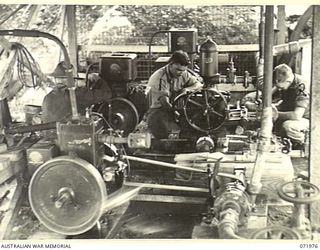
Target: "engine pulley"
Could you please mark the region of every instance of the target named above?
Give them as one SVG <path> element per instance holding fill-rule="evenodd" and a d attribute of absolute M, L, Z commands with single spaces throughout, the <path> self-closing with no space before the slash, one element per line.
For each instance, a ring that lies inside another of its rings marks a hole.
<path fill-rule="evenodd" d="M 66 156 L 61 156 L 48 161 L 38 168 L 31 179 L 28 192 L 30 204 L 33 211 L 36 216 L 46 227 L 55 232 L 67 235 L 76 235 L 87 231 L 95 225 L 104 211 L 103 206 L 107 196 L 106 187 L 102 177 L 98 171 L 93 165 L 86 161 L 76 157 Z"/>
<path fill-rule="evenodd" d="M 102 114 L 107 121 L 113 129 L 123 131 L 123 135 L 126 136 L 135 129 L 139 122 L 139 115 L 137 110 L 133 103 L 125 98 L 117 97 L 103 103 L 97 108 L 97 112 Z"/>

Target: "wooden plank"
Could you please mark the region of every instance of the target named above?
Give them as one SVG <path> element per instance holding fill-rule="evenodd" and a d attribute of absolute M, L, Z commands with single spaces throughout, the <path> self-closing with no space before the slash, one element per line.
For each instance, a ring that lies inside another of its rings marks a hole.
<path fill-rule="evenodd" d="M 65 5 L 61 5 L 60 24 L 59 22 L 58 34 L 60 35 L 56 36 L 62 41 L 63 41 L 63 36 L 65 28 L 66 14 L 66 7 Z M 56 48 L 58 52 L 57 55 L 57 64 L 61 61 L 62 53 L 61 48 L 57 46 Z"/>
<path fill-rule="evenodd" d="M 127 203 L 111 211 L 111 214 L 107 215 L 109 224 L 108 232 L 106 235 L 105 239 L 110 239 L 114 237 L 114 235 L 118 228 L 120 220 L 122 219 L 122 217 L 128 209 L 130 203 L 128 201 Z M 110 211 L 109 212 L 110 214 Z"/>
<path fill-rule="evenodd" d="M 309 167 L 309 171 L 310 181 L 314 184 L 320 187 L 320 173 L 319 169 L 320 155 L 320 149 L 319 145 L 320 139 L 320 129 L 319 125 L 320 117 L 320 98 L 319 100 L 320 92 L 320 5 L 314 5 L 313 8 L 313 27 L 312 50 L 312 66 L 311 89 L 311 106 L 310 127 L 310 150 Z M 319 224 L 320 218 L 320 201 L 311 204 L 310 216 L 311 224 Z"/>
<path fill-rule="evenodd" d="M 148 53 L 149 49 L 147 45 L 83 45 L 82 47 L 84 51 L 88 53 L 93 52 L 129 52 L 144 53 Z M 258 44 L 244 44 L 242 45 L 218 45 L 218 50 L 220 53 L 227 52 L 255 52 L 259 50 L 259 48 Z M 167 46 L 152 46 L 152 53 L 169 53 L 168 48 Z"/>
<path fill-rule="evenodd" d="M 74 5 L 67 5 L 66 8 L 67 21 L 68 39 L 68 46 L 70 59 L 71 63 L 74 67 L 74 72 L 76 76 L 77 74 L 78 63 L 77 48 L 77 44 L 76 25 L 76 19 L 75 14 L 76 6 Z"/>
<path fill-rule="evenodd" d="M 250 85 L 246 88 L 242 85 L 244 84 L 229 84 L 219 83 L 221 84 L 216 84 L 215 86 L 217 90 L 224 91 L 241 92 L 251 92 L 256 90 L 255 86 L 252 84 L 248 84 Z"/>
<path fill-rule="evenodd" d="M 294 171 L 290 156 L 280 153 L 269 153 L 266 157 L 266 164 L 262 171 L 262 175 L 261 182 L 263 186 L 261 192 L 262 194 L 266 194 L 268 198 L 268 202 L 276 202 L 276 203 L 281 201 L 277 193 L 277 189 L 280 184 L 284 182 L 292 181 L 294 177 Z M 218 172 L 229 173 L 233 174 L 234 166 L 243 166 L 245 169 L 245 175 L 247 180 L 250 180 L 251 177 L 255 159 L 255 155 L 240 155 L 242 156 L 228 154 L 230 155 L 225 155 L 220 162 L 220 167 Z M 208 165 L 204 160 L 199 163 L 196 162 L 197 158 L 195 157 L 200 157 L 201 155 L 190 154 L 194 160 L 186 161 L 188 159 L 187 154 L 177 155 L 176 159 L 184 160 L 182 161 L 177 161 L 178 164 L 201 169 L 206 170 Z M 220 155 L 214 155 L 217 153 L 212 153 L 212 157 L 217 157 Z M 208 158 L 209 162 L 213 160 Z M 207 154 L 209 157 L 210 155 L 208 152 Z M 202 155 L 205 156 L 206 152 Z"/>
<path fill-rule="evenodd" d="M 147 183 L 129 182 L 128 181 L 123 183 L 125 184 L 123 185 L 128 186 L 136 187 L 151 188 L 167 190 L 183 191 L 190 192 L 198 192 L 207 193 L 208 191 L 208 189 L 203 188 L 191 187 L 185 186 L 167 185 L 161 184 Z"/>
<path fill-rule="evenodd" d="M 4 217 L 1 222 L 0 227 L 0 240 L 3 240 L 10 239 L 11 230 L 12 230 L 14 222 L 21 205 L 22 199 L 24 197 L 23 192 L 23 184 L 22 177 L 18 177 L 17 180 L 17 185 L 14 191 L 14 193 L 11 199 L 10 198 L 10 203 L 8 207 L 8 211 L 6 212 Z"/>
<path fill-rule="evenodd" d="M 179 196 L 165 195 L 158 195 L 144 194 L 140 194 L 138 195 L 131 200 L 134 201 L 141 201 L 156 202 L 171 203 L 175 203 L 194 204 L 205 204 L 205 203 L 207 199 L 206 198 L 194 197 Z"/>

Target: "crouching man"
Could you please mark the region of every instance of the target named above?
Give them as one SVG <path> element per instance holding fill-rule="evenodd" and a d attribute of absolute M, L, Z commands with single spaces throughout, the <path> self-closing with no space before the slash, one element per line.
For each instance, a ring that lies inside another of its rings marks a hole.
<path fill-rule="evenodd" d="M 306 89 L 307 84 L 300 75 L 293 73 L 292 69 L 288 65 L 284 64 L 279 64 L 281 65 L 276 66 L 274 70 L 275 84 L 276 90 L 280 95 L 283 102 L 277 107 L 278 113 L 278 118 L 275 125 L 276 130 L 280 128 L 280 132 L 282 136 L 287 137 L 291 139 L 293 143 L 303 143 L 305 139 L 305 131 L 309 131 L 309 111 L 310 97 L 308 92 Z"/>

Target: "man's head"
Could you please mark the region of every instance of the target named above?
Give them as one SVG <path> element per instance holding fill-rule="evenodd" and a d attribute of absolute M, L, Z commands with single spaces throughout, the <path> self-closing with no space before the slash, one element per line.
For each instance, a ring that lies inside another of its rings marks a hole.
<path fill-rule="evenodd" d="M 190 65 L 190 60 L 188 55 L 187 53 L 180 50 L 178 50 L 173 53 L 169 61 L 169 67 L 170 73 L 173 78 L 176 78 L 182 75 L 183 72 L 187 70 L 189 63 Z"/>
<path fill-rule="evenodd" d="M 289 88 L 293 81 L 294 77 L 292 70 L 288 65 L 284 64 L 279 64 L 281 65 L 276 66 L 274 70 L 274 75 L 275 85 L 278 89 L 283 90 L 285 90 Z"/>

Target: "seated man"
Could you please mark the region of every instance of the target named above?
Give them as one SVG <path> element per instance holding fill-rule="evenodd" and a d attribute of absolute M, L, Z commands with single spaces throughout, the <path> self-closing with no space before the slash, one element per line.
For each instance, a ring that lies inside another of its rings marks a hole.
<path fill-rule="evenodd" d="M 64 68 L 63 63 L 59 63 L 53 75 L 56 79 L 56 85 L 51 92 L 46 95 L 43 101 L 42 106 L 42 119 L 43 123 L 53 122 L 60 121 L 72 114 L 69 92 L 67 85 L 67 79 L 64 73 Z M 75 95 L 76 93 L 77 106 L 78 112 L 83 115 L 87 107 L 111 99 L 111 90 L 107 82 L 106 82 L 96 73 L 92 73 L 88 75 L 89 86 L 76 88 Z"/>
<path fill-rule="evenodd" d="M 300 75 L 294 74 L 289 66 L 285 64 L 281 64 L 274 68 L 275 80 L 275 86 L 278 92 L 280 92 L 282 101 L 284 101 L 278 107 L 278 117 L 277 121 L 275 125 L 276 129 L 279 124 L 280 126 L 282 135 L 287 137 L 293 140 L 293 142 L 302 143 L 305 139 L 305 135 L 304 131 L 309 130 L 309 107 L 310 97 L 308 92 L 306 89 L 306 83 Z"/>
<path fill-rule="evenodd" d="M 148 128 L 155 138 L 160 139 L 168 138 L 169 134 L 173 131 L 179 131 L 179 126 L 175 123 L 174 114 L 172 108 L 172 103 L 177 95 L 188 91 L 198 89 L 202 87 L 202 85 L 196 76 L 192 75 L 187 69 L 190 62 L 188 54 L 182 51 L 175 51 L 171 57 L 168 64 L 154 72 L 149 79 L 148 85 L 151 89 L 151 106 L 148 112 L 147 117 Z"/>

